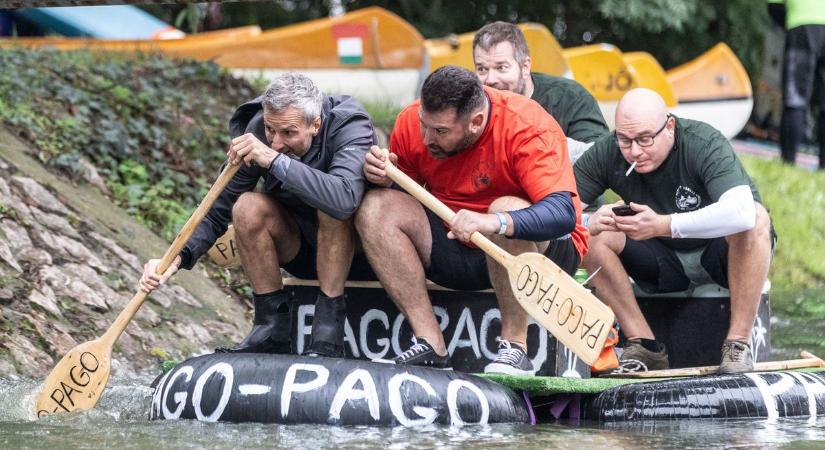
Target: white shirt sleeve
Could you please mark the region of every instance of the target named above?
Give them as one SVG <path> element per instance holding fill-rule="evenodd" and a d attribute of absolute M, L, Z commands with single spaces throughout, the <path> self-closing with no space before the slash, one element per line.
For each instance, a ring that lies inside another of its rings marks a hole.
<path fill-rule="evenodd" d="M 567 142 L 568 151 L 571 163 L 574 164 L 582 155 L 582 154 L 594 144 L 593 142 L 588 143 L 579 141 L 573 139 L 568 137 Z"/>
<path fill-rule="evenodd" d="M 685 213 L 677 213 L 671 214 L 671 233 L 673 238 L 698 238 L 705 239 L 721 237 L 752 229 L 755 225 L 756 219 L 756 208 L 751 190 L 748 185 L 741 185 L 729 189 L 721 195 L 718 201 L 698 210 Z"/>

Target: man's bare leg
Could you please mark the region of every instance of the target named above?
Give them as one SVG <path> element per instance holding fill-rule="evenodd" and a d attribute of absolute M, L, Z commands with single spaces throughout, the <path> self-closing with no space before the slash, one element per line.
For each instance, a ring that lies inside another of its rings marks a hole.
<path fill-rule="evenodd" d="M 281 290 L 283 285 L 280 269 L 280 265 L 295 258 L 300 248 L 300 235 L 296 224 L 288 215 L 282 205 L 272 198 L 260 193 L 249 192 L 241 195 L 236 202 L 232 211 L 237 243 L 242 265 L 254 291 L 261 294 Z"/>
<path fill-rule="evenodd" d="M 424 268 L 429 265 L 432 246 L 432 238 L 426 213 L 420 203 L 408 194 L 396 190 L 381 188 L 368 191 L 356 216 L 356 228 L 369 261 L 384 288 L 409 322 L 415 336 L 424 337 L 438 355 L 447 355 L 446 346 L 427 292 Z"/>
<path fill-rule="evenodd" d="M 346 303 L 343 296 L 346 279 L 351 266 L 355 248 L 354 229 L 351 220 L 338 220 L 318 210 L 319 229 L 317 235 L 317 273 L 320 291 L 315 302 L 315 308 L 310 343 L 304 354 L 312 356 L 345 357 L 345 351 L 343 342 L 346 318 Z"/>
<path fill-rule="evenodd" d="M 355 248 L 354 226 L 351 220 L 338 220 L 318 210 L 319 228 L 317 238 L 317 273 L 320 290 L 329 297 L 337 297 L 343 295 L 345 283 L 353 260 Z"/>
<path fill-rule="evenodd" d="M 507 270 L 488 255 L 486 259 L 489 277 L 497 298 L 501 314 L 501 338 L 519 345 L 526 351 L 526 344 L 529 316 L 522 306 L 517 301 L 512 291 Z M 495 243 L 511 254 L 516 255 L 527 252 L 536 252 L 543 253 L 547 248 L 549 242 L 535 242 L 506 238 L 500 235 L 493 235 L 489 238 Z M 502 197 L 493 202 L 489 208 L 489 212 L 506 212 L 529 207 L 530 203 L 523 199 L 512 197 Z"/>
<path fill-rule="evenodd" d="M 300 249 L 300 241 L 297 226 L 278 202 L 268 196 L 258 193 L 243 193 L 233 207 L 233 221 L 236 231 L 236 238 L 243 267 L 253 287 L 254 315 L 253 326 L 248 336 L 236 346 L 231 348 L 217 348 L 217 352 L 288 353 L 291 349 L 290 343 L 291 321 L 287 296 L 283 291 L 283 285 L 280 273 L 280 263 L 292 260 Z"/>
<path fill-rule="evenodd" d="M 756 203 L 756 224 L 751 230 L 731 235 L 726 238 L 729 246 L 728 255 L 728 278 L 731 302 L 731 321 L 727 339 L 749 342 L 753 325 L 758 311 L 762 288 L 766 280 L 771 258 L 770 219 L 762 204 Z"/>
<path fill-rule="evenodd" d="M 624 249 L 627 237 L 621 232 L 604 231 L 590 238 L 589 249 L 582 263 L 591 275 L 601 266 L 599 273 L 591 279 L 589 283 L 594 289 L 594 294 L 603 302 L 612 308 L 623 332 L 628 339 L 656 339 L 643 315 L 637 302 L 627 274 L 618 256 Z"/>

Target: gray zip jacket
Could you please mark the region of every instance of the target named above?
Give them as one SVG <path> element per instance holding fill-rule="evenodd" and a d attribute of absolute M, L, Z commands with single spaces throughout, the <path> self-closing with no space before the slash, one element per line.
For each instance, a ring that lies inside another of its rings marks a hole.
<path fill-rule="evenodd" d="M 366 182 L 363 172 L 365 154 L 375 140 L 371 120 L 367 112 L 359 103 L 349 96 L 331 96 L 324 99 L 321 117 L 322 124 L 318 134 L 313 139 L 309 151 L 299 160 L 290 160 L 285 176 L 276 169 L 277 163 L 268 168 L 242 165 L 194 232 L 181 253 L 181 268 L 191 269 L 195 263 L 225 232 L 231 220 L 232 207 L 240 195 L 254 190 L 262 178 L 262 192 L 273 197 L 286 207 L 314 208 L 340 220 L 348 219 L 358 208 L 365 192 Z M 232 139 L 247 133 L 252 133 L 263 142 L 268 143 L 265 134 L 261 96 L 240 106 L 230 120 L 229 128 Z"/>

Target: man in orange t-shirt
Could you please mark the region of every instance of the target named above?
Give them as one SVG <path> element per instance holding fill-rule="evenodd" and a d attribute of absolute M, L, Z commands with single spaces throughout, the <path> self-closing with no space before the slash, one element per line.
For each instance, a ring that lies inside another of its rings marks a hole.
<path fill-rule="evenodd" d="M 395 189 L 385 172 L 385 155 L 374 145 L 366 157 L 364 172 L 368 181 L 380 187 L 367 192 L 355 220 L 367 256 L 383 286 L 410 323 L 415 337 L 412 347 L 394 359 L 394 363 L 450 368 L 450 359 L 426 290 L 426 278 L 451 289 L 474 290 L 494 288 L 500 306 L 502 327 L 497 356 L 484 372 L 531 375 L 536 372 L 526 354 L 527 315 L 512 293 L 506 270 L 468 242 L 471 234 L 477 230 L 511 253 L 542 252 L 570 274 L 574 273 L 587 249 L 587 232 L 581 224 L 581 208 L 563 134 L 558 124 L 538 103 L 517 94 L 483 87 L 473 72 L 448 65 L 433 72 L 423 84 L 420 100 L 412 103 L 399 114 L 391 137 L 390 158 L 399 168 L 458 213 L 448 225 L 406 193 Z"/>

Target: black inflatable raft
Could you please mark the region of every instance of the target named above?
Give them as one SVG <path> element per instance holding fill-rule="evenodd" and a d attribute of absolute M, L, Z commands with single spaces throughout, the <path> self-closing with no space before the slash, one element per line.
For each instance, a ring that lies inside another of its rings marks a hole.
<path fill-rule="evenodd" d="M 622 385 L 590 397 L 584 403 L 583 418 L 602 422 L 674 419 L 703 419 L 805 417 L 814 418 L 825 415 L 825 372 L 767 372 L 730 375 L 722 375 Z"/>
<path fill-rule="evenodd" d="M 507 388 L 493 382 L 458 372 L 346 359 L 314 358 L 291 355 L 248 354 L 211 354 L 186 360 L 164 375 L 156 382 L 150 415 L 151 419 L 194 419 L 204 421 L 287 423 L 312 423 L 345 425 L 418 426 L 432 423 L 455 425 L 532 421 L 526 399 Z"/>

